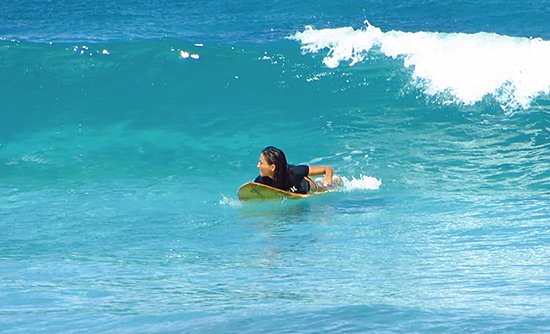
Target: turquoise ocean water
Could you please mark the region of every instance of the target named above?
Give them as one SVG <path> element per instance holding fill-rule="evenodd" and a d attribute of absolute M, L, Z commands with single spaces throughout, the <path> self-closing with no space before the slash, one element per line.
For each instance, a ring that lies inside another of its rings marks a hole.
<path fill-rule="evenodd" d="M 542 333 L 550 331 L 550 3 L 546 1 L 277 1 L 267 2 L 245 1 L 130 1 L 106 2 L 17 0 L 0 4 L 0 332 L 5 333 L 234 333 Z M 302 200 L 240 204 L 236 197 L 237 186 L 256 177 L 258 152 L 267 145 L 280 146 L 292 163 L 331 164 L 346 181 L 336 191 Z"/>

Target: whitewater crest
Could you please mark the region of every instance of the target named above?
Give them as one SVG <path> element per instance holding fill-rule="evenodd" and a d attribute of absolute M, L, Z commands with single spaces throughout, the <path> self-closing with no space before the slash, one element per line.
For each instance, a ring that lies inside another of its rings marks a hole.
<path fill-rule="evenodd" d="M 527 108 L 535 97 L 550 94 L 550 42 L 537 38 L 513 37 L 484 32 L 469 34 L 463 33 L 414 32 L 384 31 L 366 22 L 366 26 L 359 29 L 348 27 L 329 29 L 316 29 L 311 26 L 306 26 L 303 32 L 297 32 L 288 38 L 301 42 L 303 52 L 315 53 L 329 49 L 323 61 L 328 68 L 335 68 L 342 62 L 348 62 L 351 67 L 359 62 L 368 61 L 366 57 L 371 52 L 380 52 L 386 56 L 396 59 L 402 59 L 405 67 L 412 69 L 412 82 L 426 94 L 432 96 L 451 96 L 450 102 L 472 105 L 482 100 L 485 95 L 492 95 L 501 104 L 502 109 Z"/>

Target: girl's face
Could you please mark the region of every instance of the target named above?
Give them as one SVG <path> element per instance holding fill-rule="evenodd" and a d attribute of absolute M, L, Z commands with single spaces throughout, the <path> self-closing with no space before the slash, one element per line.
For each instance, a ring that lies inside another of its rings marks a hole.
<path fill-rule="evenodd" d="M 275 164 L 271 164 L 267 162 L 263 154 L 260 154 L 258 164 L 257 162 L 257 167 L 259 171 L 260 176 L 266 176 L 268 177 L 273 178 L 276 167 Z"/>

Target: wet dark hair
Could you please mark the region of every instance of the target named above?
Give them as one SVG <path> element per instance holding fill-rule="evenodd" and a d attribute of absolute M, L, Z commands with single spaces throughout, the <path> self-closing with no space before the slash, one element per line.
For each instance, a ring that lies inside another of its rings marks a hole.
<path fill-rule="evenodd" d="M 261 151 L 261 153 L 269 164 L 275 164 L 276 168 L 274 174 L 274 185 L 282 189 L 286 186 L 287 174 L 288 165 L 287 162 L 286 157 L 283 151 L 277 148 L 272 146 L 268 146 Z"/>

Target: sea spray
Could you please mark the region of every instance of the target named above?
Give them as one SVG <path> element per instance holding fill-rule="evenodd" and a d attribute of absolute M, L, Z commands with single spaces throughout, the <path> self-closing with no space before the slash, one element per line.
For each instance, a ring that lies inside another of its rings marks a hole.
<path fill-rule="evenodd" d="M 371 176 L 361 175 L 358 177 L 353 176 L 349 178 L 345 177 L 342 177 L 342 185 L 341 189 L 345 191 L 369 190 L 378 190 L 382 184 L 381 180 Z"/>

